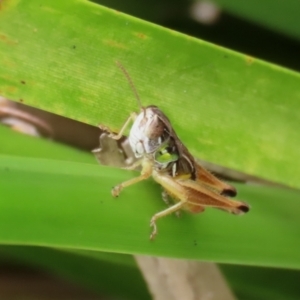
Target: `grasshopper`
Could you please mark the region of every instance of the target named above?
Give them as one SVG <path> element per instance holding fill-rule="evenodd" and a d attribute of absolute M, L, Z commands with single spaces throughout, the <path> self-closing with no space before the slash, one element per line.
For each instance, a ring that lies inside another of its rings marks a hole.
<path fill-rule="evenodd" d="M 204 169 L 195 159 L 181 141 L 175 132 L 168 117 L 157 107 L 153 105 L 143 107 L 138 93 L 127 71 L 121 63 L 117 62 L 118 67 L 122 70 L 128 81 L 134 93 L 140 108 L 139 114 L 131 113 L 118 134 L 114 133 L 106 126 L 99 125 L 100 128 L 108 132 L 110 137 L 116 140 L 120 139 L 131 122 L 133 122 L 128 139 L 131 147 L 138 161 L 129 168 L 133 169 L 140 165 L 142 168 L 140 175 L 117 185 L 112 190 L 112 196 L 117 197 L 123 189 L 131 185 L 135 184 L 152 176 L 154 180 L 162 186 L 163 190 L 162 196 L 164 201 L 169 203 L 169 198 L 173 199 L 174 203 L 164 210 L 153 215 L 150 221 L 150 227 L 152 227 L 152 232 L 149 239 L 154 239 L 158 231 L 156 221 L 163 217 L 181 210 L 186 210 L 192 213 L 199 213 L 204 211 L 206 207 L 214 207 L 237 215 L 245 213 L 249 211 L 249 207 L 246 203 L 228 198 L 236 196 L 236 190 L 233 186 L 221 181 L 212 174 Z"/>

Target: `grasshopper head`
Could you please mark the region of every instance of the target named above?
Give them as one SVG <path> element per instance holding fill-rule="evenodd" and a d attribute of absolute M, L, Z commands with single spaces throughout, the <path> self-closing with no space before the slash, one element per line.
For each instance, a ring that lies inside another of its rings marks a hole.
<path fill-rule="evenodd" d="M 169 137 L 169 134 L 166 128 L 164 120 L 162 120 L 161 116 L 157 113 L 158 109 L 156 106 L 149 106 L 142 109 L 142 110 L 135 120 L 130 132 L 129 139 L 130 144 L 134 153 L 136 157 L 141 157 L 147 154 L 151 154 L 155 152 L 166 142 Z"/>

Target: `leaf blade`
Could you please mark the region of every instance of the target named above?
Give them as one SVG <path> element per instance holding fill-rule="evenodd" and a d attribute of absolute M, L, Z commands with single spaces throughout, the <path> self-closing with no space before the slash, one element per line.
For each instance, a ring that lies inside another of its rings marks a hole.
<path fill-rule="evenodd" d="M 118 199 L 113 199 L 109 189 L 118 182 L 132 177 L 135 173 L 96 165 L 62 161 L 14 157 L 0 155 L 0 188 L 3 196 L 0 203 L 0 227 L 4 229 L 0 233 L 1 244 L 22 245 L 33 245 L 136 254 L 143 254 L 214 261 L 238 264 L 250 264 L 291 268 L 299 269 L 299 253 L 296 249 L 300 242 L 297 232 L 299 225 L 299 192 L 261 187 L 238 185 L 241 197 L 252 205 L 252 212 L 240 218 L 212 209 L 200 215 L 191 215 L 185 214 L 178 220 L 173 215 L 158 222 L 159 234 L 154 242 L 149 241 L 150 230 L 149 225 L 150 217 L 156 212 L 163 209 L 164 205 L 160 199 L 159 187 L 150 181 L 141 183 L 125 190 Z M 285 206 L 281 206 L 281 198 L 285 198 Z"/>

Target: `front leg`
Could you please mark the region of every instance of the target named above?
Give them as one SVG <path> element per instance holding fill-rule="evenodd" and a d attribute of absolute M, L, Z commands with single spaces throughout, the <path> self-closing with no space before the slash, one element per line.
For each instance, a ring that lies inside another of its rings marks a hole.
<path fill-rule="evenodd" d="M 126 187 L 134 184 L 146 179 L 150 177 L 152 173 L 152 162 L 147 160 L 146 162 L 144 159 L 142 170 L 140 176 L 133 178 L 120 184 L 116 186 L 112 189 L 112 194 L 114 197 L 118 197 L 122 189 Z"/>
<path fill-rule="evenodd" d="M 130 114 L 130 115 L 122 127 L 119 133 L 117 134 L 113 132 L 112 132 L 110 128 L 104 125 L 100 124 L 98 126 L 100 129 L 109 133 L 109 137 L 115 139 L 115 140 L 119 140 L 123 135 L 123 134 L 128 126 L 130 122 L 135 120 L 137 115 L 134 111 L 133 113 Z"/>

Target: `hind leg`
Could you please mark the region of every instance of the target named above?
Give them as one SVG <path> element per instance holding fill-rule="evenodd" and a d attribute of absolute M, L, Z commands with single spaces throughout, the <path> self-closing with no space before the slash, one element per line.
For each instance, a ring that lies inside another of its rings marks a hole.
<path fill-rule="evenodd" d="M 178 202 L 172 206 L 162 211 L 157 213 L 154 215 L 153 216 L 150 221 L 150 227 L 154 228 L 153 229 L 149 239 L 153 240 L 154 239 L 157 233 L 157 228 L 156 221 L 160 218 L 161 218 L 170 214 L 178 211 L 184 206 L 185 202 Z"/>

